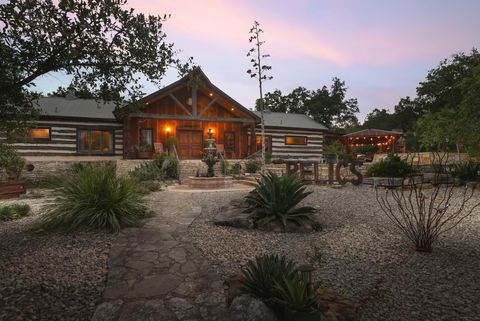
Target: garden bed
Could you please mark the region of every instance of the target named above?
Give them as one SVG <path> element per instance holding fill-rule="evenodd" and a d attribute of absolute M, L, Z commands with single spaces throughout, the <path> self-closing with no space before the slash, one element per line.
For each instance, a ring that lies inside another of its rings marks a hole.
<path fill-rule="evenodd" d="M 114 235 L 102 232 L 80 232 L 69 234 L 57 234 L 33 233 L 29 230 L 37 222 L 41 205 L 50 200 L 48 191 L 29 191 L 27 195 L 19 200 L 5 202 L 1 204 L 24 203 L 31 205 L 32 211 L 30 216 L 14 221 L 0 222 L 0 320 L 43 320 L 47 321 L 90 320 L 95 309 L 95 305 L 101 298 L 106 276 L 107 269 L 106 262 L 110 245 Z"/>
<path fill-rule="evenodd" d="M 323 252 L 323 262 L 320 267 L 316 266 L 314 277 L 323 287 L 331 288 L 347 297 L 360 306 L 363 320 L 476 320 L 480 314 L 480 307 L 477 303 L 480 286 L 478 279 L 478 268 L 480 261 L 480 214 L 478 210 L 454 229 L 442 236 L 435 245 L 432 253 L 417 253 L 413 248 L 394 227 L 381 211 L 376 202 L 374 190 L 367 186 L 353 187 L 349 185 L 340 190 L 323 187 L 310 187 L 315 191 L 304 202 L 318 208 L 318 221 L 323 224 L 323 231 L 308 234 L 264 232 L 214 226 L 211 221 L 221 206 L 225 206 L 233 199 L 245 196 L 245 192 L 230 193 L 220 200 L 213 192 L 210 197 L 200 200 L 205 212 L 191 225 L 190 235 L 218 272 L 226 279 L 248 261 L 258 255 L 274 253 L 283 254 L 299 263 L 307 263 L 306 253 L 316 246 Z"/>

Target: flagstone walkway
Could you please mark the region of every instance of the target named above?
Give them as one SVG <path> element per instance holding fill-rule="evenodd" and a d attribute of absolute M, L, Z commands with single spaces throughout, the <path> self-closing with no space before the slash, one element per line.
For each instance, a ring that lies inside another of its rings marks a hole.
<path fill-rule="evenodd" d="M 109 268 L 107 282 L 103 297 L 103 302 L 97 308 L 91 321 L 143 321 L 224 320 L 226 306 L 223 283 L 218 275 L 210 269 L 207 261 L 203 258 L 202 254 L 188 239 L 185 232 L 190 224 L 201 212 L 201 207 L 195 204 L 191 193 L 179 193 L 167 191 L 151 194 L 151 207 L 156 214 L 142 228 L 129 228 L 122 231 L 112 246 L 108 264 Z"/>

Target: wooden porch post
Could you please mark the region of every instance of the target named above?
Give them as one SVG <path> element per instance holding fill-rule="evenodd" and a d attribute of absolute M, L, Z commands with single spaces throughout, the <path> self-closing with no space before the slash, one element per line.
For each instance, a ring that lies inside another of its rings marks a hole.
<path fill-rule="evenodd" d="M 128 145 L 127 140 L 128 142 L 130 124 L 130 120 L 128 116 L 124 116 L 123 123 L 124 123 L 123 128 L 123 159 L 127 159 L 128 157 Z"/>

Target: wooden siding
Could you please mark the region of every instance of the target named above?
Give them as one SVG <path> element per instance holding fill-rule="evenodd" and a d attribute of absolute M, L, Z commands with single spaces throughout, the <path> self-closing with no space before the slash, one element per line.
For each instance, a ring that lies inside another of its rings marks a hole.
<path fill-rule="evenodd" d="M 272 156 L 274 157 L 287 158 L 285 157 L 319 158 L 323 153 L 323 146 L 324 136 L 322 131 L 317 131 L 301 129 L 277 128 L 265 128 L 265 136 L 270 136 L 272 145 Z M 285 145 L 285 136 L 307 136 L 307 145 Z M 256 134 L 257 136 L 261 134 L 259 125 L 256 129 L 257 130 Z"/>
<path fill-rule="evenodd" d="M 94 154 L 99 157 L 106 156 L 119 156 L 123 155 L 123 131 L 122 124 L 114 122 L 102 121 L 62 120 L 44 120 L 35 121 L 36 126 L 44 128 L 50 128 L 50 139 L 34 141 L 19 141 L 12 144 L 17 149 L 19 153 L 25 156 L 85 156 L 89 154 L 77 153 L 77 129 L 91 127 L 105 129 L 114 129 L 114 154 Z"/>

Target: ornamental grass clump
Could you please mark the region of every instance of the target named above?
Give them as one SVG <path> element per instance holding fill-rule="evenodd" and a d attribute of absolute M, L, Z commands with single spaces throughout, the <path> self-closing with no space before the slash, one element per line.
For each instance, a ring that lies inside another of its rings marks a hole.
<path fill-rule="evenodd" d="M 285 175 L 279 176 L 271 172 L 261 175 L 261 179 L 257 180 L 258 186 L 246 196 L 246 202 L 248 206 L 244 213 L 249 213 L 256 227 L 267 225 L 273 222 L 278 222 L 284 231 L 285 231 L 289 222 L 299 225 L 305 220 L 309 220 L 316 209 L 310 206 L 296 207 L 300 202 L 312 192 L 306 192 L 306 186 L 302 181 L 291 175 Z"/>
<path fill-rule="evenodd" d="M 131 226 L 138 226 L 142 218 L 146 217 L 146 207 L 137 183 L 131 179 L 116 176 L 115 168 L 111 166 L 100 166 L 98 167 L 87 167 L 58 182 L 58 186 L 54 190 L 55 200 L 44 207 L 45 213 L 41 219 L 40 228 L 51 231 L 70 231 L 78 229 L 106 229 L 117 233 L 121 228 Z"/>

